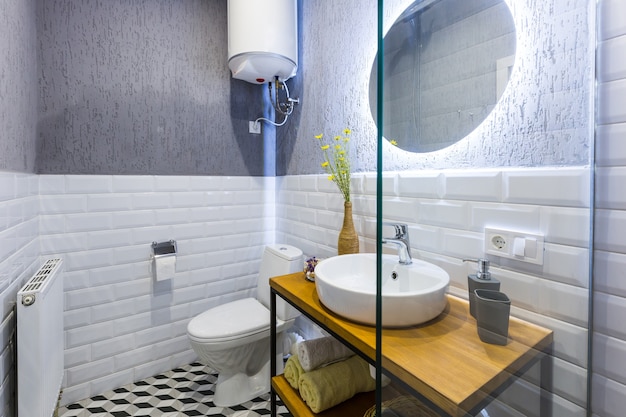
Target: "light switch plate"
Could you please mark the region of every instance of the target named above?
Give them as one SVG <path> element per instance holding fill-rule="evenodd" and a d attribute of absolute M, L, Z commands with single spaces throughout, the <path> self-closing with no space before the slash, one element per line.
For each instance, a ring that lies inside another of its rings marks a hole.
<path fill-rule="evenodd" d="M 485 228 L 484 247 L 485 253 L 488 254 L 535 264 L 543 265 L 544 239 L 543 235 L 528 232 L 491 228 Z"/>

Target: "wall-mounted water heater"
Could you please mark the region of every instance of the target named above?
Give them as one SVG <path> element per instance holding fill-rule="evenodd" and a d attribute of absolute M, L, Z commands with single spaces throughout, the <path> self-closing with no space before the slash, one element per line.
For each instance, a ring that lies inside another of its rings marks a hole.
<path fill-rule="evenodd" d="M 297 5 L 297 0 L 228 0 L 227 6 L 228 12 L 228 51 L 229 67 L 234 78 L 243 80 L 256 84 L 261 84 L 273 81 L 277 76 L 279 81 L 284 81 L 294 76 L 298 68 Z"/>

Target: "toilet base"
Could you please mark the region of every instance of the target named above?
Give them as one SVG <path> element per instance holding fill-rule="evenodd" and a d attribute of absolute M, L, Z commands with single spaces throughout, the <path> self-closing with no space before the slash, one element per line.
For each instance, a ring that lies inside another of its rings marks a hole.
<path fill-rule="evenodd" d="M 257 374 L 249 376 L 244 373 L 239 373 L 228 375 L 221 373 L 218 376 L 214 391 L 213 403 L 219 407 L 230 407 L 244 403 L 269 392 L 271 387 L 270 374 L 270 362 L 269 359 Z M 283 366 L 282 355 L 277 355 L 277 375 L 283 372 Z"/>

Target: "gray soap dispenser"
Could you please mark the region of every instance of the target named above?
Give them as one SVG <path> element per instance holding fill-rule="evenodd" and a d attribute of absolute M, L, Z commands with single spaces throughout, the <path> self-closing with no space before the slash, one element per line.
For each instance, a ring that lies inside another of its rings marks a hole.
<path fill-rule="evenodd" d="M 486 259 L 463 259 L 464 262 L 470 261 L 473 262 L 477 262 L 478 266 L 477 272 L 474 274 L 468 274 L 468 281 L 469 303 L 470 314 L 476 319 L 476 296 L 474 291 L 477 289 L 485 289 L 499 291 L 500 287 L 500 282 L 497 280 L 492 278 L 489 269 L 490 261 Z"/>

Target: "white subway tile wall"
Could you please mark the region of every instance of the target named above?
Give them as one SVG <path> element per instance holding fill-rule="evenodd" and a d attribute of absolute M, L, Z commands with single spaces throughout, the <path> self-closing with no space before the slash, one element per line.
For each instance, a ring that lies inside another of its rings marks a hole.
<path fill-rule="evenodd" d="M 39 238 L 42 257 L 63 256 L 65 263 L 65 370 L 63 404 L 74 402 L 190 362 L 195 358 L 186 338 L 186 326 L 189 319 L 203 310 L 230 300 L 255 295 L 256 275 L 264 245 L 274 242 L 274 212 L 273 179 L 251 177 L 105 176 L 56 176 L 40 175 Z M 151 266 L 151 242 L 175 239 L 178 245 L 176 275 L 172 280 L 154 283 Z"/>
<path fill-rule="evenodd" d="M 16 318 L 12 312 L 15 302 L 17 292 L 23 284 L 39 267 L 38 258 L 39 254 L 38 201 L 39 185 L 37 175 L 0 172 L 0 307 L 2 315 L 0 321 L 0 334 L 2 338 L 0 348 L 0 415 L 4 416 L 15 415 L 15 404 L 14 391 L 17 385 L 15 379 L 14 346 L 10 343 L 15 330 Z"/>
<path fill-rule="evenodd" d="M 94 177 L 94 187 L 89 187 L 88 177 L 0 173 L 0 286 L 4 318 L 9 317 L 18 287 L 36 270 L 42 258 L 59 255 L 65 257 L 65 287 L 66 367 L 64 403 L 74 402 L 193 360 L 184 332 L 187 320 L 210 306 L 250 294 L 263 244 L 279 240 L 299 246 L 309 255 L 332 256 L 343 212 L 341 196 L 324 176 L 292 176 L 275 179 L 257 178 L 114 176 Z M 588 170 L 567 168 L 555 175 L 554 170 L 484 171 L 452 172 L 449 182 L 446 171 L 385 173 L 385 219 L 409 221 L 414 255 L 443 266 L 452 276 L 451 293 L 465 296 L 466 276 L 473 268 L 459 261 L 462 256 L 482 257 L 482 229 L 489 224 L 540 231 L 546 236 L 546 264 L 542 267 L 504 261 L 492 271 L 502 282 L 502 289 L 512 297 L 516 315 L 555 330 L 555 416 L 584 416 L 585 378 L 587 352 L 586 307 L 589 213 L 582 190 L 589 177 Z M 596 310 L 595 315 L 593 401 L 595 417 L 618 417 L 624 408 L 626 333 L 623 329 L 626 251 L 622 237 L 626 230 L 620 193 L 599 195 L 595 241 Z M 364 251 L 375 250 L 375 174 L 359 174 L 353 179 L 355 222 Z M 176 278 L 162 287 L 151 281 L 149 245 L 153 240 L 177 239 L 180 252 Z M 523 381 L 510 387 L 489 410 L 492 416 L 533 415 L 536 411 L 536 387 Z M 617 168 L 626 165 L 621 129 L 600 128 L 598 177 L 610 181 Z M 15 320 L 10 319 L 2 324 L 0 403 L 3 415 L 12 415 L 13 369 L 10 335 Z M 544 192 L 535 203 L 530 192 L 515 187 L 535 187 L 542 182 L 536 178 L 546 178 L 555 190 L 565 189 L 564 203 Z M 475 197 L 485 193 L 462 189 L 471 186 L 474 175 L 483 188 L 488 181 L 494 194 L 482 201 Z M 158 202 L 158 208 L 133 204 L 151 198 Z M 536 379 L 537 369 L 532 369 L 528 381 Z M 455 182 L 452 192 L 446 186 Z"/>
<path fill-rule="evenodd" d="M 626 213 L 625 185 L 626 173 L 626 64 L 626 2 L 619 0 L 600 0 L 599 5 L 598 58 L 598 121 L 596 141 L 596 218 L 594 246 L 594 315 L 592 405 L 593 415 L 599 417 L 622 417 L 626 408 L 626 328 L 624 322 L 626 311 Z"/>
<path fill-rule="evenodd" d="M 590 173 L 587 167 L 580 168 L 483 170 L 385 173 L 383 213 L 384 220 L 408 222 L 413 255 L 437 264 L 447 270 L 451 277 L 451 293 L 467 298 L 467 275 L 475 269 L 475 265 L 462 263 L 463 258 L 483 256 L 484 227 L 503 227 L 545 234 L 545 264 L 541 266 L 493 257 L 492 274 L 502 282 L 502 290 L 512 299 L 514 315 L 550 328 L 555 331 L 554 392 L 554 417 L 585 416 L 587 352 L 587 332 L 589 273 L 590 201 Z M 283 177 L 277 180 L 277 239 L 301 247 L 306 254 L 323 258 L 336 254 L 336 242 L 343 215 L 343 204 L 339 193 L 324 175 Z M 362 252 L 375 252 L 376 193 L 375 174 L 358 174 L 353 177 L 354 222 L 360 237 Z M 509 388 L 501 397 L 506 404 L 498 403 L 489 408 L 491 416 L 538 416 L 539 396 L 535 384 L 520 381 Z M 536 380 L 537 369 L 532 369 L 528 380 Z"/>

